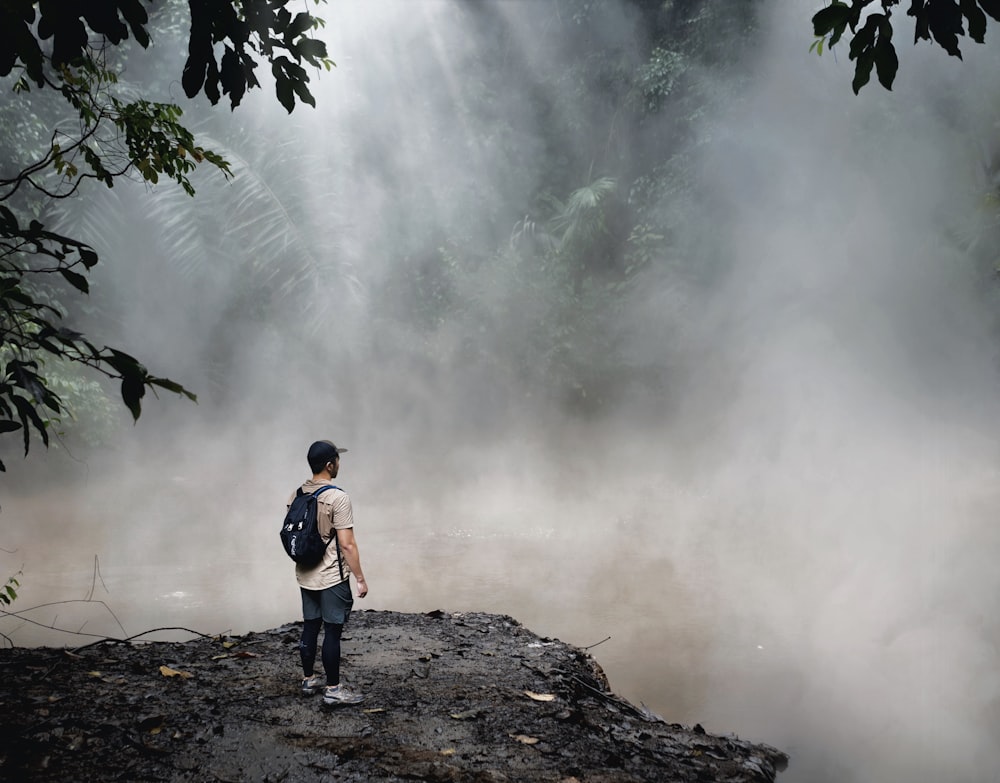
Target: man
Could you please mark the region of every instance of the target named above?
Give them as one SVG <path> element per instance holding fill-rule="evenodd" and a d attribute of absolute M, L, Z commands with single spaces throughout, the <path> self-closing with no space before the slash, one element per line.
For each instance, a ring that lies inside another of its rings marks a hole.
<path fill-rule="evenodd" d="M 304 625 L 299 647 L 303 670 L 302 693 L 310 696 L 323 688 L 324 704 L 331 706 L 360 703 L 364 698 L 361 694 L 346 687 L 340 681 L 341 635 L 352 609 L 353 600 L 349 577 L 353 573 L 356 581 L 358 597 L 364 598 L 368 591 L 353 530 L 353 513 L 349 495 L 338 487 L 324 491 L 317 499 L 317 527 L 324 540 L 331 541 L 319 565 L 308 568 L 296 563 L 296 576 L 301 591 Z M 331 486 L 339 471 L 340 457 L 348 449 L 338 448 L 329 440 L 313 442 L 308 451 L 307 460 L 314 475 L 300 487 L 303 493 L 311 493 L 324 486 Z M 324 628 L 322 660 L 325 676 L 315 674 L 314 669 L 320 625 Z"/>

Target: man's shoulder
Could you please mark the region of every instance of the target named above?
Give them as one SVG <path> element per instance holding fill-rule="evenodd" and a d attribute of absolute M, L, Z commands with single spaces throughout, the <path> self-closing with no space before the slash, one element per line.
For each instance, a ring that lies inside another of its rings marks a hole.
<path fill-rule="evenodd" d="M 339 485 L 331 481 L 318 481 L 311 479 L 302 485 L 301 489 L 305 493 L 314 493 L 321 489 L 322 491 L 318 498 L 321 502 L 330 503 L 337 498 L 347 497 L 347 492 Z"/>
<path fill-rule="evenodd" d="M 341 486 L 334 480 L 318 480 L 310 478 L 301 484 L 300 488 L 305 492 L 314 492 L 318 489 L 325 487 L 331 487 L 343 491 Z"/>
<path fill-rule="evenodd" d="M 286 504 L 290 505 L 299 494 L 312 494 L 322 489 L 322 493 L 318 496 L 318 500 L 329 503 L 334 497 L 347 495 L 345 490 L 331 481 L 318 481 L 310 478 L 292 491 Z"/>

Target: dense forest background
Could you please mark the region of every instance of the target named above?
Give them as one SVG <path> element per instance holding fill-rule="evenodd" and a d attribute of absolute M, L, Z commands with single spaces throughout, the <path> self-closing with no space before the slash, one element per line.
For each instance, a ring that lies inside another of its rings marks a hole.
<path fill-rule="evenodd" d="M 671 718 L 772 743 L 793 755 L 788 781 L 981 781 L 996 776 L 1000 683 L 995 669 L 1000 421 L 996 56 L 989 46 L 965 47 L 964 62 L 897 41 L 901 65 L 890 93 L 873 84 L 855 96 L 847 51 L 810 52 L 812 11 L 795 0 L 380 1 L 319 7 L 334 71 L 315 75 L 316 106 L 285 112 L 264 87 L 234 111 L 181 97 L 187 27 L 184 3 L 155 5 L 153 47 L 115 51 L 121 93 L 180 103 L 199 141 L 228 159 L 233 173 L 194 172 L 195 199 L 174 185 L 118 181 L 111 190 L 92 183 L 73 200 L 28 205 L 52 227 L 90 243 L 100 256 L 87 298 L 56 288 L 48 292 L 92 338 L 122 347 L 199 397 L 146 400 L 137 425 L 102 379 L 48 364 L 75 416 L 54 423 L 52 447 L 22 458 L 18 437 L 0 439 L 7 470 L 2 508 L 9 573 L 21 570 L 21 606 L 98 593 L 131 631 L 164 621 L 241 630 L 288 622 L 299 606 L 275 533 L 283 499 L 305 474 L 304 448 L 318 436 L 347 447 L 340 482 L 352 493 L 373 608 L 502 611 L 543 633 L 584 645 L 612 636 L 598 651 L 615 689 Z M 0 161 L 28 161 L 62 118 L 59 102 L 38 91 L 0 105 Z M 86 631 L 119 632 L 97 608 Z M 32 617 L 55 625 L 54 609 Z"/>
<path fill-rule="evenodd" d="M 678 405 L 726 366 L 709 360 L 694 310 L 708 307 L 736 265 L 735 232 L 718 229 L 731 199 L 746 207 L 755 194 L 741 191 L 741 167 L 769 165 L 760 154 L 750 161 L 730 120 L 748 107 L 747 83 L 772 34 L 760 18 L 787 16 L 762 3 L 556 0 L 549 3 L 426 4 L 413 9 L 413 29 L 397 29 L 400 8 L 342 9 L 329 19 L 329 48 L 341 45 L 346 59 L 319 83 L 325 106 L 281 117 L 267 95 L 248 95 L 247 108 L 230 114 L 203 103 L 181 101 L 196 137 L 228 160 L 236 176 L 198 170 L 192 178 L 200 196 L 140 181 L 105 190 L 90 182 L 79 199 L 30 205 L 46 225 L 94 244 L 104 262 L 94 271 L 93 293 L 81 303 L 71 290 L 50 293 L 75 323 L 112 344 L 121 344 L 199 394 L 200 407 L 178 415 L 214 423 L 240 409 L 291 405 L 364 419 L 366 402 L 423 412 L 394 434 L 446 454 L 463 438 L 478 444 L 535 415 L 594 421 L 606 414 Z M 955 127 L 969 151 L 966 194 L 978 208 L 939 217 L 985 297 L 993 295 L 994 154 L 990 142 Z M 113 52 L 123 94 L 176 102 L 187 34 L 185 7 L 167 2 L 153 7 L 153 52 L 134 46 Z M 75 451 L 116 440 L 122 423 L 115 389 L 50 362 L 49 370 L 74 416 L 59 422 L 57 450 Z M 3 113 L 5 159 L 29 161 L 60 122 L 61 100 L 41 92 L 10 103 Z M 443 415 L 464 425 L 457 430 L 434 420 L 436 406 L 421 406 L 458 374 L 464 390 Z M 302 371 L 330 384 L 333 399 L 321 402 L 279 387 Z M 876 120 L 888 134 L 901 127 L 907 94 L 900 102 L 886 100 Z M 943 105 L 920 110 L 938 122 L 962 123 Z M 364 47 L 364 68 L 352 65 L 354 45 Z M 17 453 L 16 437 L 3 441 L 7 458 Z M 308 356 L 339 364 L 322 372 Z M 834 160 L 837 143 L 816 139 Z"/>
<path fill-rule="evenodd" d="M 321 80 L 329 112 L 278 117 L 265 96 L 249 96 L 250 107 L 231 113 L 185 103 L 185 118 L 200 141 L 224 156 L 236 173 L 231 183 L 217 172 L 195 174 L 196 199 L 176 187 L 88 187 L 81 198 L 40 207 L 45 224 L 92 243 L 102 256 L 90 298 L 81 304 L 62 300 L 76 321 L 109 342 L 135 348 L 200 395 L 201 406 L 182 415 L 212 419 L 251 394 L 274 398 L 255 368 L 272 361 L 275 384 L 311 354 L 349 362 L 328 375 L 333 405 L 355 417 L 377 382 L 406 396 L 433 394 L 434 384 L 457 372 L 476 383 L 478 393 L 459 400 L 469 439 L 493 438 L 525 413 L 524 399 L 541 400 L 575 416 L 595 417 L 636 389 L 669 400 L 668 386 L 683 374 L 683 341 L 675 341 L 669 361 L 644 359 L 619 350 L 629 328 L 618 318 L 623 308 L 648 307 L 655 319 L 645 330 L 682 329 L 679 302 L 636 302 L 637 287 L 704 287 L 722 272 L 720 236 L 677 231 L 689 216 L 710 208 L 692 173 L 691 152 L 711 130 L 702 121 L 716 106 L 739 100 L 739 79 L 722 86 L 709 73 L 736 70 L 753 42 L 755 4 L 657 2 L 618 5 L 587 2 L 432 4 L 427 29 L 412 34 L 366 22 L 364 46 L 380 67 L 353 68 L 349 58 Z M 154 47 L 119 52 L 122 92 L 177 101 L 186 34 L 184 9 L 164 3 L 153 8 Z M 61 424 L 61 445 L 73 450 L 115 439 L 115 395 L 68 369 L 59 388 L 77 415 Z M 46 141 L 60 102 L 39 92 L 6 107 L 6 158 L 21 162 Z M 350 6 L 329 19 L 332 38 L 357 26 Z M 407 424 L 414 443 L 434 441 L 432 422 Z M 393 376 L 353 371 L 357 360 L 394 368 Z M 288 401 L 311 412 L 317 404 L 303 392 Z M 392 18 L 395 8 L 373 9 L 369 16 Z M 143 290 L 164 293 L 150 304 Z"/>

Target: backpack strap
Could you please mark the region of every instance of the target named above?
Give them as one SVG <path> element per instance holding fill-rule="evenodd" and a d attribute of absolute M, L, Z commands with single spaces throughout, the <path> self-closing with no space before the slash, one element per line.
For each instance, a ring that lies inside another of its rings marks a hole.
<path fill-rule="evenodd" d="M 343 558 L 336 529 L 333 525 L 333 510 L 331 507 L 331 526 L 332 538 L 335 544 L 337 555 L 338 564 L 341 580 L 345 580 L 343 565 Z M 341 488 L 334 485 L 325 485 L 312 493 L 314 497 L 318 498 L 320 494 L 329 489 L 336 489 L 343 491 Z M 301 486 L 298 493 L 302 494 Z"/>
<path fill-rule="evenodd" d="M 324 492 L 329 489 L 337 489 L 343 491 L 341 488 L 334 485 L 324 485 L 312 493 L 314 497 L 317 497 Z M 301 486 L 298 491 L 299 494 L 303 494 Z"/>

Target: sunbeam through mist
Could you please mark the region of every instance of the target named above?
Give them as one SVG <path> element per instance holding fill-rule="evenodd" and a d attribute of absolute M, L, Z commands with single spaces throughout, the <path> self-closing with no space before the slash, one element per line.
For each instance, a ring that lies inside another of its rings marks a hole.
<path fill-rule="evenodd" d="M 325 36 L 337 68 L 316 80 L 317 107 L 285 115 L 269 96 L 251 96 L 238 113 L 191 107 L 197 126 L 234 165 L 234 180 L 199 178 L 194 201 L 167 188 L 119 187 L 66 207 L 61 219 L 84 230 L 101 254 L 91 306 L 78 317 L 199 393 L 201 401 L 153 400 L 136 427 L 107 425 L 98 443 L 75 438 L 9 466 L 4 545 L 23 572 L 21 606 L 78 597 L 92 588 L 95 553 L 105 588 L 96 590 L 130 631 L 171 623 L 211 631 L 272 627 L 297 617 L 299 597 L 276 535 L 288 491 L 306 478 L 305 449 L 317 437 L 348 446 L 338 481 L 350 490 L 371 589 L 366 608 L 478 610 L 510 614 L 537 632 L 583 646 L 611 637 L 594 651 L 616 691 L 672 720 L 775 745 L 791 755 L 788 783 L 980 783 L 1000 777 L 1000 632 L 997 627 L 1000 406 L 996 286 L 988 232 L 970 236 L 970 216 L 981 215 L 1000 108 L 990 53 L 972 50 L 960 64 L 918 48 L 905 53 L 895 90 L 851 93 L 847 53 L 809 54 L 811 6 L 793 2 L 639 2 L 381 0 L 330 5 Z M 66 638 L 14 624 L 0 628 L 21 644 L 63 644 Z M 96 633 L 116 633 L 113 619 L 99 610 L 68 622 Z"/>

